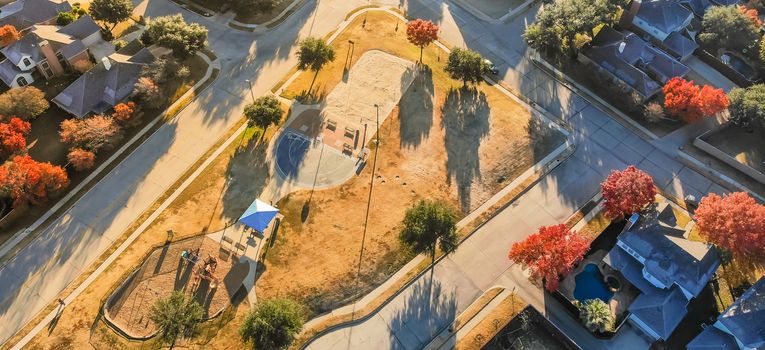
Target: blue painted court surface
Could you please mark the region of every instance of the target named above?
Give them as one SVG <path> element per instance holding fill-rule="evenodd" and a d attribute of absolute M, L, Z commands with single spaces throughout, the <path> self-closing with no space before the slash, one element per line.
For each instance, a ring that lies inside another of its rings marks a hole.
<path fill-rule="evenodd" d="M 576 287 L 573 294 L 576 300 L 583 301 L 591 299 L 600 299 L 607 303 L 612 298 L 613 294 L 609 289 L 604 280 L 604 277 L 597 266 L 594 264 L 588 264 L 575 278 Z"/>
<path fill-rule="evenodd" d="M 286 130 L 279 138 L 276 145 L 275 156 L 277 168 L 284 177 L 291 178 L 297 176 L 301 165 L 311 144 L 307 138 L 292 131 Z"/>

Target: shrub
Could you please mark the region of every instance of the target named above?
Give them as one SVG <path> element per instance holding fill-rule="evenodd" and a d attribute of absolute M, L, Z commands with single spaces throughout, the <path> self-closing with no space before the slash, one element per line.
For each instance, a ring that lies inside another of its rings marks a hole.
<path fill-rule="evenodd" d="M 67 160 L 77 171 L 81 171 L 89 169 L 93 167 L 95 163 L 95 155 L 93 152 L 80 148 L 73 148 L 67 155 Z"/>
<path fill-rule="evenodd" d="M 159 87 L 151 78 L 147 77 L 140 77 L 134 87 L 134 93 L 137 98 L 147 107 L 152 108 L 157 108 L 161 106 L 163 101 L 163 96 L 161 91 Z"/>
<path fill-rule="evenodd" d="M 645 107 L 644 111 L 644 115 L 647 120 L 652 123 L 657 123 L 661 121 L 665 118 L 665 112 L 663 108 L 660 103 L 654 102 L 649 102 Z"/>

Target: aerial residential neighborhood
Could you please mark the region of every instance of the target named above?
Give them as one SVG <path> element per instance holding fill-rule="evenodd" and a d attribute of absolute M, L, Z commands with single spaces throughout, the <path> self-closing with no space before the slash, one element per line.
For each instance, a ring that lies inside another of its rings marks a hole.
<path fill-rule="evenodd" d="M 700 350 L 765 349 L 765 3 L 757 0 L 0 0 L 0 349 L 391 349 Z"/>

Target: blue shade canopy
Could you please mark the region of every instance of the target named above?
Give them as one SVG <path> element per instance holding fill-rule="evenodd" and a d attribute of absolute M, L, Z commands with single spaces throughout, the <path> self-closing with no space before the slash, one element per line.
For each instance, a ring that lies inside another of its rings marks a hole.
<path fill-rule="evenodd" d="M 271 221 L 278 213 L 278 209 L 275 208 L 257 199 L 256 199 L 243 214 L 238 221 L 262 233 L 263 233 Z"/>

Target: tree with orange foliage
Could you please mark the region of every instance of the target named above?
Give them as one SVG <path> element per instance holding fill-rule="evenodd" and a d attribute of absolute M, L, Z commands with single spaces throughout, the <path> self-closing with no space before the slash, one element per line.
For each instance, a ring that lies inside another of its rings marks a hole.
<path fill-rule="evenodd" d="M 61 124 L 60 136 L 62 141 L 93 152 L 98 152 L 100 149 L 113 147 L 122 137 L 121 129 L 112 117 L 97 115 L 83 119 L 72 119 L 64 120 Z"/>
<path fill-rule="evenodd" d="M 529 269 L 531 274 L 531 278 L 537 280 L 543 279 L 547 290 L 552 291 L 556 290 L 560 279 L 569 273 L 578 262 L 582 260 L 590 245 L 588 240 L 576 232 L 571 230 L 563 224 L 552 226 L 546 226 L 540 227 L 538 232 L 529 236 L 523 241 L 514 243 L 508 255 L 510 260 Z"/>
<path fill-rule="evenodd" d="M 707 85 L 700 87 L 693 84 L 693 81 L 688 81 L 679 77 L 675 77 L 668 81 L 663 88 L 665 102 L 664 104 L 669 114 L 682 119 L 688 123 L 698 122 L 704 117 L 712 116 L 726 109 L 730 103 L 727 96 L 722 89 L 716 89 Z"/>
<path fill-rule="evenodd" d="M 700 235 L 706 240 L 720 248 L 731 251 L 734 255 L 761 261 L 765 261 L 765 206 L 759 204 L 745 192 L 737 192 L 721 197 L 716 194 L 712 193 L 702 199 L 694 215 Z"/>
<path fill-rule="evenodd" d="M 439 29 L 438 25 L 428 20 L 416 19 L 407 24 L 407 40 L 420 48 L 420 57 L 419 62 L 422 63 L 423 49 L 437 39 Z"/>
<path fill-rule="evenodd" d="M 6 46 L 20 39 L 20 35 L 15 27 L 11 25 L 5 25 L 0 28 L 0 46 Z"/>
<path fill-rule="evenodd" d="M 37 162 L 27 155 L 23 156 L 16 156 L 3 164 L 0 168 L 0 196 L 9 197 L 13 199 L 13 205 L 15 208 L 27 205 L 37 205 L 46 201 L 48 196 L 67 187 L 69 183 L 68 177 L 63 168 L 47 163 Z"/>
<path fill-rule="evenodd" d="M 13 117 L 6 123 L 0 123 L 0 157 L 4 158 L 26 149 L 26 145 L 25 135 L 31 131 L 31 127 L 29 122 L 26 122 L 17 117 Z"/>
<path fill-rule="evenodd" d="M 601 185 L 604 213 L 611 220 L 622 219 L 641 210 L 649 204 L 654 202 L 657 191 L 651 176 L 631 165 L 622 171 L 613 171 Z"/>
<path fill-rule="evenodd" d="M 749 19 L 756 28 L 760 28 L 762 25 L 762 20 L 760 20 L 757 9 L 751 8 L 747 8 L 746 6 L 740 5 L 736 8 Z"/>
<path fill-rule="evenodd" d="M 117 104 L 114 108 L 114 112 L 112 116 L 116 121 L 120 123 L 124 123 L 130 120 L 134 115 L 136 106 L 134 102 L 130 101 L 131 102 Z"/>
<path fill-rule="evenodd" d="M 78 171 L 86 170 L 92 168 L 95 162 L 95 155 L 93 152 L 80 148 L 73 148 L 67 155 L 67 159 L 70 164 Z"/>

